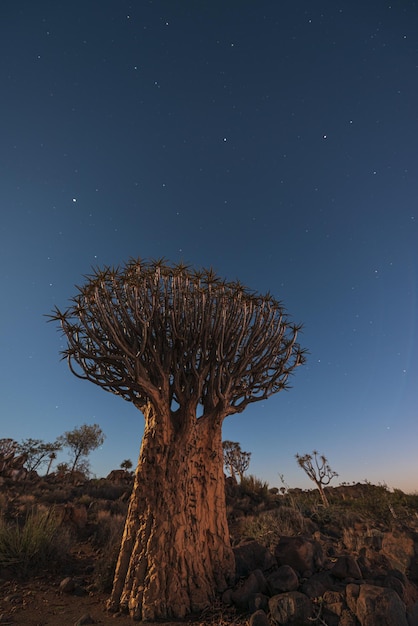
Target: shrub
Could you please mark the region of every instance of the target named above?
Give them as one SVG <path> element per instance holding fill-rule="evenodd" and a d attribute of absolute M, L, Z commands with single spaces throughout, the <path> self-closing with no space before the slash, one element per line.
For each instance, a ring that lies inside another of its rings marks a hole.
<path fill-rule="evenodd" d="M 96 586 L 99 591 L 106 592 L 110 591 L 112 587 L 114 574 L 122 538 L 125 520 L 125 516 L 119 515 L 113 515 L 108 511 L 100 510 L 97 517 L 98 525 L 97 532 L 94 539 L 94 543 L 102 548 L 101 554 L 96 561 L 94 575 L 94 581 Z"/>
<path fill-rule="evenodd" d="M 24 577 L 34 574 L 47 564 L 61 562 L 67 556 L 70 542 L 68 533 L 60 527 L 57 518 L 49 512 L 32 510 L 21 525 L 17 521 L 8 523 L 0 517 L 0 567 L 10 569 L 17 575 Z"/>
<path fill-rule="evenodd" d="M 256 540 L 267 548 L 272 549 L 276 546 L 281 536 L 293 536 L 298 535 L 304 532 L 306 522 L 300 512 L 296 509 L 285 506 L 281 506 L 276 509 L 264 512 L 256 516 L 250 516 L 244 519 L 240 523 L 240 532 L 243 538 L 252 538 Z"/>

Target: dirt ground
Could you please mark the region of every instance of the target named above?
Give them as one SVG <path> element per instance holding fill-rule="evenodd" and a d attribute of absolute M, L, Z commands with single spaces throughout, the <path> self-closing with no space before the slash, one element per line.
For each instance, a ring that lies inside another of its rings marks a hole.
<path fill-rule="evenodd" d="M 15 579 L 0 579 L 0 626 L 78 626 L 79 620 L 80 624 L 97 624 L 103 626 L 132 626 L 136 623 L 128 615 L 119 613 L 115 614 L 107 612 L 106 604 L 109 594 L 97 591 L 92 583 L 93 578 L 90 572 L 94 561 L 93 554 L 86 543 L 83 549 L 79 550 L 72 564 L 70 573 L 76 585 L 71 593 L 61 592 L 60 583 L 69 573 L 52 575 L 48 572 L 25 581 L 19 581 Z M 225 607 L 218 612 L 214 607 L 205 615 L 197 617 L 192 616 L 185 621 L 160 622 L 158 625 L 147 622 L 147 626 L 238 626 L 243 626 L 249 622 L 244 618 L 226 614 Z M 82 619 L 90 615 L 91 621 Z"/>
<path fill-rule="evenodd" d="M 128 615 L 107 613 L 105 606 L 108 595 L 97 592 L 88 592 L 82 595 L 63 593 L 59 592 L 59 585 L 40 579 L 36 579 L 29 582 L 19 583 L 15 581 L 0 581 L 0 626 L 77 626 L 80 619 L 80 624 L 95 624 L 103 626 L 132 626 L 138 622 L 133 622 Z M 188 621 L 166 622 L 161 622 L 157 624 L 147 623 L 148 626 L 243 626 L 249 622 L 243 618 L 236 618 L 220 613 L 218 616 L 213 612 L 205 617 L 191 617 Z M 91 621 L 82 621 L 85 616 L 90 616 Z"/>
<path fill-rule="evenodd" d="M 0 626 L 75 626 L 81 618 L 89 615 L 92 621 L 81 621 L 80 624 L 97 624 L 103 626 L 132 626 L 136 623 L 128 615 L 108 613 L 105 608 L 108 595 L 97 592 L 88 592 L 82 595 L 61 593 L 57 584 L 40 579 L 36 579 L 29 582 L 19 583 L 15 581 L 0 581 Z M 222 624 L 244 624 L 245 621 L 226 620 L 225 616 L 217 618 L 213 614 L 208 620 L 200 618 L 192 618 L 186 622 L 163 622 L 164 626 L 192 626 Z M 146 626 L 153 626 L 150 622 Z M 162 622 L 157 625 L 162 626 Z"/>
<path fill-rule="evenodd" d="M 0 586 L 0 622 L 1 626 L 5 624 L 27 626 L 71 626 L 76 624 L 83 616 L 90 615 L 94 623 L 108 626 L 118 624 L 122 626 L 132 625 L 132 620 L 127 616 L 114 615 L 107 613 L 105 609 L 106 595 L 98 593 L 87 593 L 83 595 L 60 593 L 58 585 L 54 585 L 50 582 L 37 579 L 29 582 L 21 582 L 11 581 L 3 582 Z"/>

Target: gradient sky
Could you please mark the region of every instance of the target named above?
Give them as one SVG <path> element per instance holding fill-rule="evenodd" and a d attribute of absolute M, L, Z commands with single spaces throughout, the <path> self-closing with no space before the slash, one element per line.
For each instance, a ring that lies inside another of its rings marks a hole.
<path fill-rule="evenodd" d="M 226 419 L 223 438 L 241 442 L 242 449 L 253 453 L 249 472 L 279 487 L 281 473 L 291 487 L 315 487 L 298 467 L 293 455 L 320 450 L 340 477 L 333 482 L 369 481 L 418 492 L 418 333 L 418 5 L 413 1 L 263 0 L 71 0 L 2 0 L 0 10 L 1 134 L 0 149 L 1 263 L 2 267 L 0 437 L 53 439 L 80 424 L 99 423 L 108 439 L 91 457 L 93 473 L 102 477 L 128 457 L 136 463 L 143 429 L 143 416 L 129 403 L 71 375 L 58 353 L 64 346 L 60 333 L 44 317 L 56 305 L 64 309 L 92 266 L 117 265 L 132 257 L 180 259 L 196 267 L 212 266 L 218 274 L 261 292 L 271 291 L 285 306 L 292 320 L 305 324 L 300 343 L 310 351 L 307 364 L 296 371 L 291 388 Z"/>

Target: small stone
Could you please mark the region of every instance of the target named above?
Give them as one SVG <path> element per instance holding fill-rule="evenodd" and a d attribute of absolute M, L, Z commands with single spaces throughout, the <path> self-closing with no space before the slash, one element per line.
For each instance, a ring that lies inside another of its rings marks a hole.
<path fill-rule="evenodd" d="M 5 602 L 7 602 L 13 604 L 19 604 L 23 602 L 23 598 L 22 594 L 18 593 L 14 593 L 9 595 L 4 598 Z"/>
<path fill-rule="evenodd" d="M 75 587 L 75 582 L 73 578 L 69 577 L 63 579 L 60 584 L 59 587 L 60 591 L 64 593 L 71 593 L 74 591 Z"/>
<path fill-rule="evenodd" d="M 75 622 L 74 626 L 83 626 L 87 624 L 94 624 L 96 623 L 94 619 L 92 618 L 90 614 L 86 614 L 81 617 Z"/>

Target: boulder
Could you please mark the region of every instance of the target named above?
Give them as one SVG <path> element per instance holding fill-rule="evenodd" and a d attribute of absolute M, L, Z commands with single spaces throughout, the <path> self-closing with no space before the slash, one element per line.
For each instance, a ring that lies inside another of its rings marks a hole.
<path fill-rule="evenodd" d="M 275 549 L 274 554 L 279 565 L 288 565 L 304 577 L 310 576 L 324 565 L 325 559 L 321 544 L 314 540 L 301 536 L 292 537 L 282 536 Z"/>
<path fill-rule="evenodd" d="M 353 579 L 358 580 L 362 579 L 362 574 L 356 560 L 352 557 L 347 555 L 339 556 L 331 570 L 331 574 L 335 577 L 341 580 L 346 579 Z"/>
<path fill-rule="evenodd" d="M 246 580 L 233 591 L 230 597 L 231 602 L 240 610 L 248 610 L 251 601 L 254 600 L 254 596 L 264 593 L 267 589 L 267 582 L 261 570 L 255 570 L 250 574 Z"/>
<path fill-rule="evenodd" d="M 269 609 L 272 621 L 276 624 L 282 626 L 302 626 L 308 623 L 313 614 L 313 606 L 311 601 L 305 594 L 295 591 L 285 593 L 276 595 L 269 599 Z"/>
<path fill-rule="evenodd" d="M 335 585 L 329 573 L 325 571 L 321 571 L 316 573 L 312 576 L 303 582 L 299 590 L 306 595 L 311 598 L 319 597 L 323 595 L 327 590 L 334 590 Z"/>
<path fill-rule="evenodd" d="M 249 622 L 249 626 L 270 626 L 270 624 L 266 614 L 265 611 L 260 609 L 253 613 L 250 618 Z"/>
<path fill-rule="evenodd" d="M 343 594 L 335 591 L 326 591 L 322 597 L 321 611 L 319 616 L 327 626 L 340 626 L 340 619 L 346 607 Z"/>
<path fill-rule="evenodd" d="M 366 584 L 361 585 L 349 584 L 346 588 L 346 595 L 347 603 L 350 609 L 355 615 L 362 626 L 408 626 L 408 622 L 406 616 L 406 609 L 405 605 L 393 589 Z"/>
<path fill-rule="evenodd" d="M 249 598 L 248 605 L 248 609 L 251 614 L 261 609 L 266 612 L 268 611 L 268 606 L 269 596 L 262 593 L 254 593 Z"/>
<path fill-rule="evenodd" d="M 408 626 L 418 626 L 418 602 L 417 602 L 412 606 L 411 606 L 407 613 Z"/>
<path fill-rule="evenodd" d="M 272 596 L 283 592 L 296 591 L 299 585 L 299 580 L 297 575 L 293 568 L 288 565 L 283 565 L 273 572 L 267 577 L 267 582 L 270 594 Z"/>
<path fill-rule="evenodd" d="M 387 558 L 391 564 L 392 568 L 396 568 L 404 573 L 408 571 L 413 579 L 418 579 L 418 543 L 416 533 L 411 533 L 396 531 L 385 533 L 382 542 L 382 547 L 381 551 Z"/>
<path fill-rule="evenodd" d="M 273 555 L 263 546 L 255 540 L 251 540 L 232 548 L 235 556 L 236 572 L 236 577 L 237 579 L 248 576 L 254 570 L 258 569 L 265 571 L 277 565 L 277 562 Z"/>

